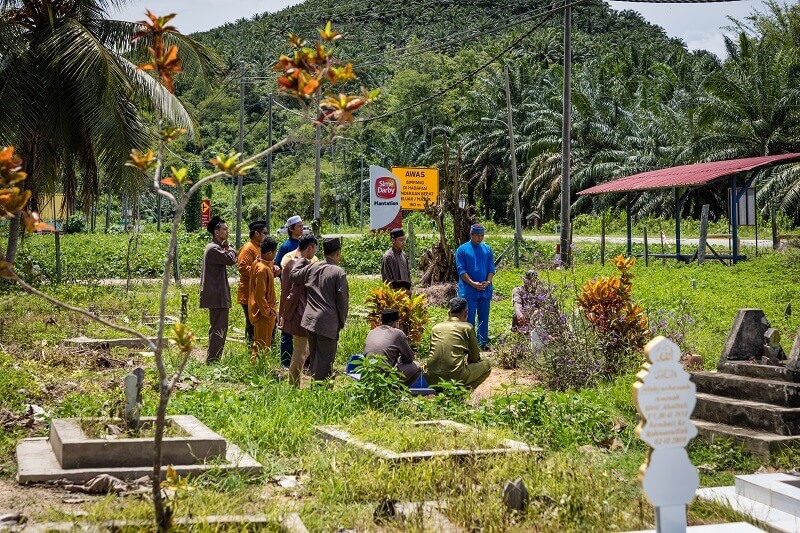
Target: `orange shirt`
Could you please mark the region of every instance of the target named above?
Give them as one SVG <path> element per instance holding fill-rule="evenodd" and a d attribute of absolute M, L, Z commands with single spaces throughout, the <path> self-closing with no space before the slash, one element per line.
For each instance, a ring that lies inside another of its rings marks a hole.
<path fill-rule="evenodd" d="M 250 275 L 250 279 L 248 305 L 248 312 L 251 323 L 268 317 L 277 315 L 277 301 L 274 284 L 273 262 L 269 262 L 261 260 L 257 260 L 252 265 Z"/>
<path fill-rule="evenodd" d="M 257 245 L 250 240 L 242 246 L 239 252 L 237 262 L 240 277 L 237 292 L 237 303 L 242 304 L 247 304 L 249 295 L 251 265 L 261 256 L 260 244 Z"/>

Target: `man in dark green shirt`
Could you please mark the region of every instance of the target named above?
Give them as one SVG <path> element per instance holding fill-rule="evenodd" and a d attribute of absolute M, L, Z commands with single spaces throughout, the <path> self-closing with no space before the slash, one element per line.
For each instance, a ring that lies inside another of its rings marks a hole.
<path fill-rule="evenodd" d="M 440 381 L 455 380 L 470 388 L 474 389 L 489 377 L 491 369 L 488 361 L 481 360 L 479 347 L 474 327 L 467 321 L 468 311 L 467 301 L 463 298 L 457 297 L 450 300 L 449 305 L 450 311 L 448 320 L 433 327 L 431 333 L 431 357 L 428 363 L 426 378 L 430 385 L 434 385 Z"/>

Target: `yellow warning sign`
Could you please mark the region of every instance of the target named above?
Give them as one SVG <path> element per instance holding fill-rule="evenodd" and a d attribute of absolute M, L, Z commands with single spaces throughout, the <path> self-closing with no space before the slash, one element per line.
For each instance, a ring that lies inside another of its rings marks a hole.
<path fill-rule="evenodd" d="M 408 167 L 392 167 L 392 173 L 400 180 L 401 186 L 401 208 L 404 210 L 424 210 L 425 200 L 427 199 L 431 203 L 435 203 L 439 192 L 439 170 L 432 168 Z"/>

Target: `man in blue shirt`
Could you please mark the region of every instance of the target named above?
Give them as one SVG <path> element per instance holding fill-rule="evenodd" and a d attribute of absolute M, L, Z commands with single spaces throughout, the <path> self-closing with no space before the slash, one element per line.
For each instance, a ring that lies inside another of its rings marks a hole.
<path fill-rule="evenodd" d="M 485 230 L 481 224 L 473 224 L 470 229 L 470 241 L 463 244 L 456 250 L 455 261 L 459 277 L 458 284 L 458 295 L 467 300 L 468 308 L 468 321 L 474 326 L 477 333 L 478 342 L 482 349 L 487 349 L 489 340 L 488 327 L 490 304 L 493 292 L 492 281 L 495 271 L 494 259 L 492 249 L 483 242 Z"/>
<path fill-rule="evenodd" d="M 287 234 L 288 238 L 279 248 L 273 264 L 277 266 L 277 271 L 276 276 L 280 276 L 280 269 L 281 261 L 285 254 L 295 251 L 299 246 L 299 239 L 303 233 L 303 222 L 300 216 L 294 215 L 287 220 Z M 292 335 L 282 331 L 280 342 L 280 355 L 282 364 L 286 369 L 290 366 L 293 349 L 293 339 Z"/>

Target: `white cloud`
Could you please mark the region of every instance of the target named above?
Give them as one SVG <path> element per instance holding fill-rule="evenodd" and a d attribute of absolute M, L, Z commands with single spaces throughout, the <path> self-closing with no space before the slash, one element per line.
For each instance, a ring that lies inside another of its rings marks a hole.
<path fill-rule="evenodd" d="M 714 54 L 720 58 L 725 58 L 727 54 L 724 43 L 724 34 L 721 32 L 692 32 L 692 34 L 684 39 L 689 49 L 694 51 L 699 50 L 706 50 Z"/>

